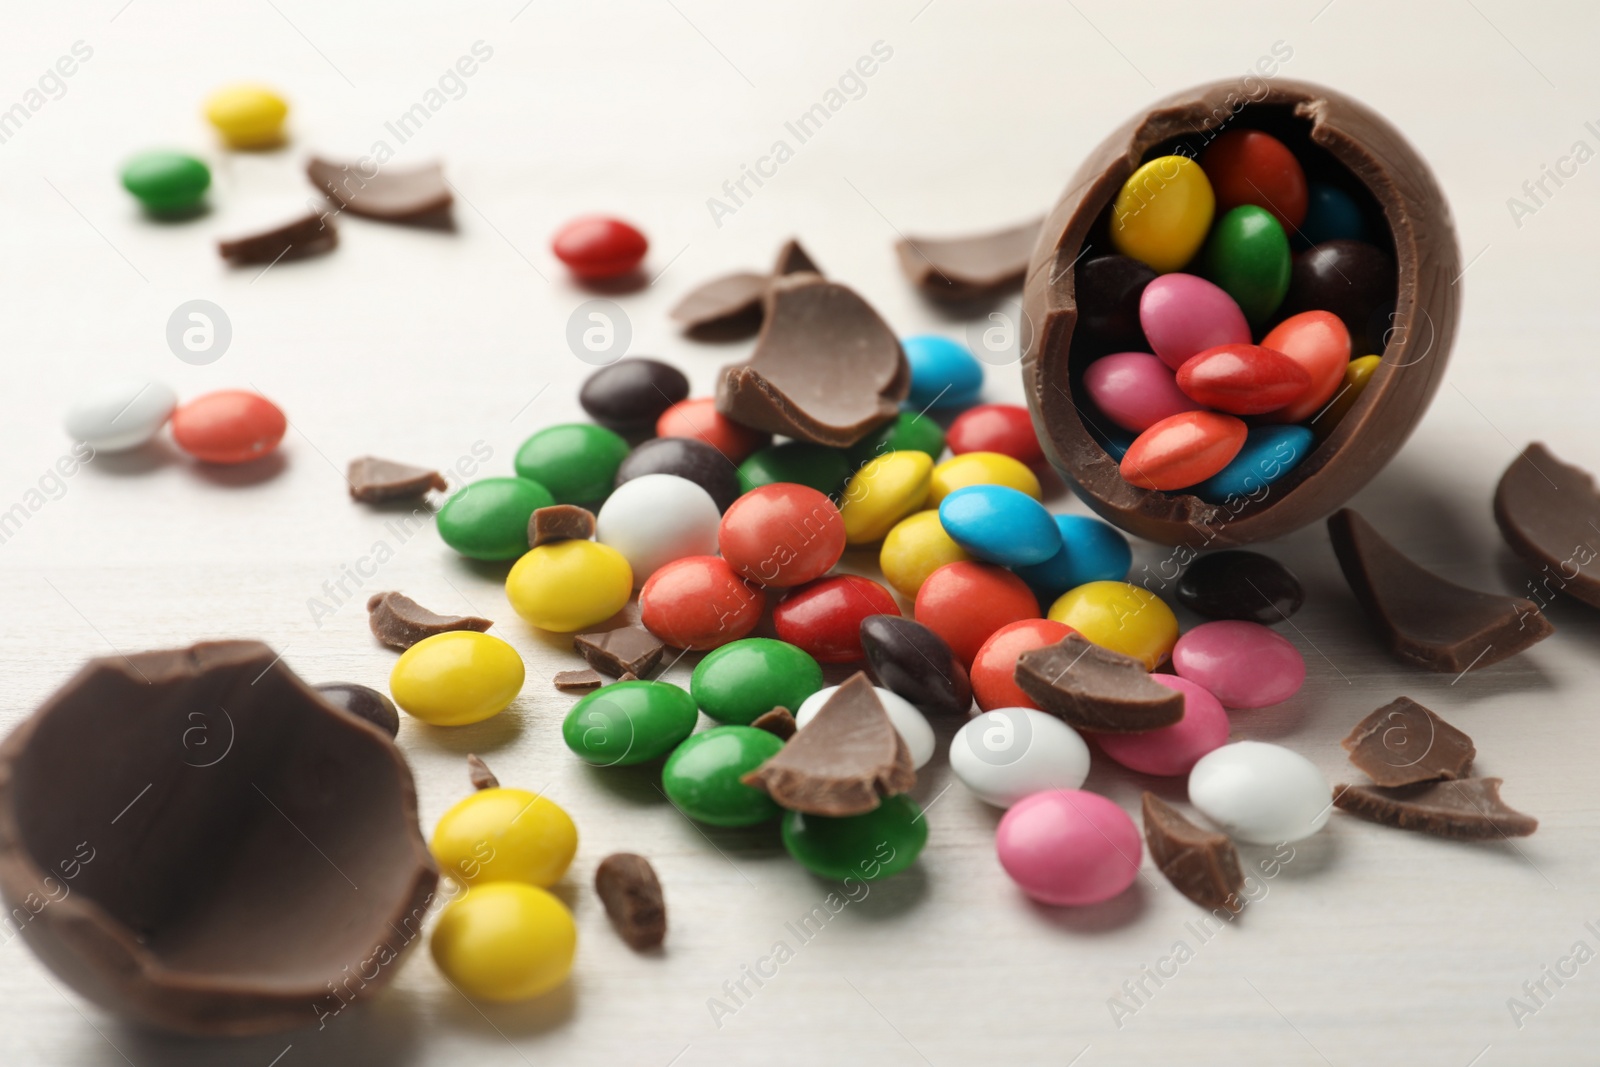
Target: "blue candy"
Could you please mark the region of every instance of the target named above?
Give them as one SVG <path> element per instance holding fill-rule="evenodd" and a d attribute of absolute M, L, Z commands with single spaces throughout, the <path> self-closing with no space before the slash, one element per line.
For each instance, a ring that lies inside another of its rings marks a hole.
<path fill-rule="evenodd" d="M 1308 206 L 1306 216 L 1293 236 L 1295 245 L 1302 250 L 1327 241 L 1338 239 L 1368 240 L 1366 225 L 1360 208 L 1350 195 L 1335 187 L 1318 183 L 1310 183 L 1308 190 Z"/>
<path fill-rule="evenodd" d="M 1131 548 L 1124 535 L 1107 523 L 1091 517 L 1075 515 L 1056 515 L 1054 520 L 1063 543 L 1060 551 L 1042 563 L 1016 568 L 1016 574 L 1026 582 L 1044 604 L 1050 604 L 1063 593 L 1087 582 L 1103 580 L 1120 581 L 1126 578 L 1132 562 Z"/>
<path fill-rule="evenodd" d="M 1314 442 L 1314 434 L 1309 428 L 1295 425 L 1257 427 L 1248 431 L 1245 444 L 1233 460 L 1219 473 L 1186 491 L 1210 503 L 1221 504 L 1234 497 L 1260 498 L 1263 490 L 1286 475 L 1308 455 Z"/>
<path fill-rule="evenodd" d="M 930 408 L 937 410 L 970 406 L 976 402 L 982 389 L 984 375 L 982 364 L 960 343 L 935 335 L 920 335 L 904 338 L 901 343 L 910 368 L 911 378 L 910 393 L 905 406 L 918 411 Z"/>
<path fill-rule="evenodd" d="M 947 534 L 963 549 L 975 558 L 1006 566 L 1022 566 L 1043 563 L 1061 550 L 1061 535 L 1050 513 L 1037 501 L 1020 491 L 1001 485 L 975 485 L 956 490 L 944 498 L 939 507 L 940 522 Z"/>

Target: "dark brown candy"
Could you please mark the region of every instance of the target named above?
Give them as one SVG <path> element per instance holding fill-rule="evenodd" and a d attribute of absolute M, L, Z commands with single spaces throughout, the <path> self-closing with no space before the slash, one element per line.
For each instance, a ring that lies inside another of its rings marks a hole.
<path fill-rule="evenodd" d="M 379 503 L 397 499 L 408 499 L 423 496 L 428 490 L 447 491 L 449 482 L 435 470 L 369 456 L 353 459 L 348 466 L 347 477 L 351 498 L 364 503 Z"/>
<path fill-rule="evenodd" d="M 565 693 L 586 693 L 599 688 L 605 683 L 602 675 L 590 668 L 559 671 L 554 674 L 552 682 L 556 689 Z"/>
<path fill-rule="evenodd" d="M 1505 540 L 1515 552 L 1540 569 L 1538 580 L 1529 582 L 1529 591 L 1542 608 L 1555 593 L 1564 592 L 1589 605 L 1600 608 L 1600 499 L 1593 477 L 1583 469 L 1562 462 L 1539 443 L 1530 444 L 1506 470 L 1498 484 L 1494 499 L 1494 516 Z"/>
<path fill-rule="evenodd" d="M 615 929 L 625 942 L 638 952 L 658 947 L 664 941 L 667 925 L 664 898 L 659 880 L 651 864 L 644 857 L 629 853 L 615 853 L 602 860 L 596 871 L 595 888 Z"/>
<path fill-rule="evenodd" d="M 375 725 L 391 737 L 396 737 L 399 727 L 399 715 L 395 706 L 388 696 L 374 689 L 354 683 L 335 682 L 319 684 L 313 687 L 322 698 L 341 710 Z"/>
<path fill-rule="evenodd" d="M 660 660 L 666 646 L 642 627 L 624 626 L 610 631 L 581 634 L 574 636 L 574 647 L 593 668 L 605 674 L 616 677 L 629 672 L 637 676 L 647 674 Z"/>
<path fill-rule="evenodd" d="M 1245 550 L 1226 550 L 1201 556 L 1187 568 L 1177 582 L 1175 591 L 1178 601 L 1191 610 L 1209 619 L 1250 621 L 1268 625 L 1284 621 L 1300 609 L 1304 601 L 1303 589 L 1292 573 L 1279 562 L 1265 555 Z"/>
<path fill-rule="evenodd" d="M 579 403 L 594 421 L 620 433 L 652 432 L 660 415 L 673 405 L 687 398 L 691 384 L 683 372 L 670 364 L 647 358 L 625 358 L 593 372 L 585 381 L 579 391 Z"/>
<path fill-rule="evenodd" d="M 1327 523 L 1334 550 L 1347 581 L 1381 640 L 1398 659 L 1437 671 L 1456 673 L 1488 666 L 1517 653 L 1547 637 L 1554 629 L 1537 605 L 1525 599 L 1480 592 L 1451 583 L 1414 563 L 1383 538 L 1358 513 L 1345 508 L 1329 518 Z"/>
<path fill-rule="evenodd" d="M 1106 255 L 1086 259 L 1077 267 L 1076 297 L 1081 328 L 1108 350 L 1127 348 L 1144 349 L 1145 343 L 1139 313 L 1140 301 L 1144 288 L 1157 277 L 1156 272 L 1144 263 L 1122 255 Z"/>
<path fill-rule="evenodd" d="M 863 618 L 860 627 L 860 640 L 868 666 L 877 683 L 913 704 L 930 711 L 954 715 L 965 715 L 971 707 L 972 690 L 968 673 L 944 640 L 926 626 L 904 617 L 879 614 Z"/>
<path fill-rule="evenodd" d="M 1364 718 L 1341 743 L 1349 755 L 1350 762 L 1364 772 L 1379 786 L 1394 787 L 1442 779 L 1464 779 L 1476 754 L 1472 739 L 1422 705 L 1406 697 L 1401 697 Z"/>
<path fill-rule="evenodd" d="M 1034 219 L 1020 225 L 1001 230 L 954 238 L 902 238 L 896 242 L 895 248 L 903 274 L 925 295 L 942 301 L 960 301 L 995 295 L 1019 286 L 1024 276 L 1043 219 Z"/>
<path fill-rule="evenodd" d="M 374 594 L 367 603 L 370 627 L 375 637 L 383 644 L 401 650 L 407 649 L 424 639 L 442 633 L 456 631 L 484 632 L 493 625 L 491 620 L 473 616 L 444 616 L 432 612 L 400 593 L 391 591 Z"/>
<path fill-rule="evenodd" d="M 862 814 L 877 808 L 883 797 L 905 793 L 915 787 L 916 777 L 910 753 L 866 675 L 859 671 L 842 684 L 815 715 L 778 753 L 741 779 L 744 784 L 763 789 L 784 809 L 831 817 Z"/>
<path fill-rule="evenodd" d="M 1499 796 L 1500 778 L 1471 778 L 1433 782 L 1391 789 L 1364 785 L 1339 785 L 1334 788 L 1333 803 L 1342 810 L 1372 822 L 1447 838 L 1472 840 L 1531 835 L 1537 828 L 1538 820 L 1508 807 Z"/>
<path fill-rule="evenodd" d="M 497 778 L 482 759 L 475 754 L 468 754 L 467 760 L 469 783 L 477 790 L 498 788 L 500 784 Z"/>
<path fill-rule="evenodd" d="M 1380 354 L 1395 309 L 1396 275 L 1394 260 L 1381 249 L 1362 241 L 1340 239 L 1324 242 L 1294 257 L 1289 290 L 1275 317 L 1281 319 L 1306 311 L 1321 310 L 1333 313 L 1343 321 L 1351 336 L 1352 359 L 1368 354 Z"/>
<path fill-rule="evenodd" d="M 439 163 L 432 163 L 413 168 L 382 167 L 369 176 L 362 164 L 340 164 L 314 158 L 307 165 L 307 173 L 313 185 L 344 209 L 354 214 L 385 221 L 430 225 L 447 224 L 454 196 Z"/>
<path fill-rule="evenodd" d="M 663 437 L 645 441 L 631 451 L 618 467 L 616 482 L 618 486 L 634 478 L 649 474 L 669 474 L 684 478 L 704 488 L 721 511 L 726 511 L 741 493 L 736 466 L 716 448 L 702 441 L 684 437 Z"/>
<path fill-rule="evenodd" d="M 218 241 L 218 248 L 220 256 L 233 265 L 266 264 L 305 258 L 330 251 L 338 245 L 338 235 L 331 219 L 314 213 L 285 224 L 260 232 L 235 239 Z"/>
<path fill-rule="evenodd" d="M 564 540 L 587 540 L 595 534 L 595 515 L 581 506 L 566 504 L 558 504 L 534 510 L 529 520 L 528 535 L 530 548 L 549 542 Z"/>
<path fill-rule="evenodd" d="M 1187 898 L 1208 909 L 1226 908 L 1232 911 L 1240 910 L 1244 879 L 1236 847 L 1227 835 L 1199 827 L 1147 790 L 1142 797 L 1143 829 L 1152 859 L 1175 888 Z"/>
<path fill-rule="evenodd" d="M 1014 678 L 1018 686 L 1044 711 L 1055 715 L 1077 729 L 1114 733 L 1137 732 L 1169 726 L 1183 719 L 1184 694 L 1153 681 L 1141 661 L 1092 643 L 1075 632 L 1059 643 L 1023 652 L 1017 659 Z"/>
<path fill-rule="evenodd" d="M 763 713 L 751 722 L 751 726 L 771 733 L 786 741 L 793 737 L 798 728 L 796 720 L 790 710 L 780 706 Z"/>

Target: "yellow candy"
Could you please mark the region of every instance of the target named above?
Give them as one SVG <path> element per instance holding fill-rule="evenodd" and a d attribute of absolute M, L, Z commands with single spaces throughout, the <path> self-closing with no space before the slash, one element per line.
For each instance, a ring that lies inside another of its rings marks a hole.
<path fill-rule="evenodd" d="M 204 110 L 207 118 L 231 148 L 252 149 L 270 147 L 280 144 L 283 139 L 283 123 L 289 109 L 286 101 L 271 90 L 259 85 L 241 84 L 219 89 L 207 99 Z"/>
<path fill-rule="evenodd" d="M 515 788 L 488 788 L 463 799 L 447 811 L 436 826 L 430 847 L 440 869 L 464 885 L 513 880 L 541 887 L 551 887 L 565 873 L 575 853 L 579 837 L 573 821 L 561 807 L 537 794 Z"/>
<path fill-rule="evenodd" d="M 1147 589 L 1121 581 L 1093 581 L 1071 589 L 1056 600 L 1050 609 L 1048 618 L 1071 627 L 1095 644 L 1141 660 L 1148 670 L 1153 670 L 1170 654 L 1178 638 L 1178 623 L 1170 607 Z"/>
<path fill-rule="evenodd" d="M 393 666 L 389 687 L 396 703 L 408 713 L 430 724 L 444 726 L 464 725 L 488 719 L 505 708 L 518 694 L 526 677 L 523 662 L 514 648 L 497 637 L 470 631 L 451 631 L 430 636 L 407 649 Z"/>
<path fill-rule="evenodd" d="M 443 973 L 463 994 L 482 1001 L 509 1002 L 532 998 L 554 989 L 567 979 L 575 955 L 577 935 L 573 917 L 561 901 L 546 890 L 517 882 L 494 882 L 476 886 L 443 909 L 430 941 L 432 956 Z"/>
<path fill-rule="evenodd" d="M 894 589 L 910 600 L 914 600 L 922 584 L 933 571 L 949 563 L 969 560 L 970 556 L 953 541 L 943 529 L 937 510 L 926 510 L 910 515 L 892 528 L 884 540 L 880 554 L 880 567 L 885 578 Z"/>
<path fill-rule="evenodd" d="M 544 543 L 521 556 L 506 578 L 506 595 L 518 614 L 538 628 L 558 632 L 577 632 L 607 620 L 625 606 L 632 592 L 633 574 L 627 559 L 611 547 L 582 539 Z"/>
<path fill-rule="evenodd" d="M 928 496 L 933 459 L 922 451 L 897 451 L 882 455 L 862 467 L 847 483 L 840 509 L 848 544 L 865 544 L 881 540 L 898 521 L 923 506 Z"/>
<path fill-rule="evenodd" d="M 1327 410 L 1315 418 L 1311 425 L 1320 437 L 1325 437 L 1332 432 L 1361 395 L 1381 361 L 1381 357 L 1377 355 L 1368 355 L 1350 361 L 1345 372 L 1342 385 Z"/>
<path fill-rule="evenodd" d="M 1010 487 L 1037 499 L 1042 497 L 1041 487 L 1036 475 L 1024 464 L 1012 457 L 992 452 L 968 452 L 945 461 L 933 469 L 929 504 L 937 505 L 952 491 L 970 486 L 991 484 Z"/>
<path fill-rule="evenodd" d="M 1194 160 L 1176 155 L 1157 158 L 1139 167 L 1128 179 L 1114 201 L 1111 239 L 1117 251 L 1141 261 L 1160 273 L 1179 270 L 1195 256 L 1206 238 L 1215 210 L 1215 196 L 1206 175 Z"/>

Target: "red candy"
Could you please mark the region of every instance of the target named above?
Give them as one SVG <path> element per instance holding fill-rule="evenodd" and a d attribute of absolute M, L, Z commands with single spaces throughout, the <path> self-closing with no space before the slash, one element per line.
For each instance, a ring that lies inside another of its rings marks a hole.
<path fill-rule="evenodd" d="M 1041 617 L 1037 599 L 1021 578 L 999 566 L 969 561 L 961 561 L 938 568 L 924 581 L 915 598 L 914 618 L 943 638 L 963 665 L 971 667 L 978 652 L 991 635 L 1010 623 Z"/>
<path fill-rule="evenodd" d="M 1119 472 L 1126 481 L 1141 488 L 1168 491 L 1195 485 L 1222 470 L 1238 453 L 1245 443 L 1247 426 L 1234 416 L 1205 411 L 1190 411 L 1171 416 L 1152 425 L 1135 439 L 1121 460 Z"/>
<path fill-rule="evenodd" d="M 1280 409 L 1304 396 L 1312 383 L 1311 375 L 1299 363 L 1270 348 L 1248 344 L 1228 344 L 1205 350 L 1186 361 L 1175 377 L 1179 389 L 1196 402 L 1235 415 L 1262 414 Z"/>
<path fill-rule="evenodd" d="M 552 240 L 552 251 L 574 274 L 583 279 L 604 279 L 626 274 L 636 268 L 643 259 L 648 249 L 648 241 L 638 229 L 618 219 L 601 216 L 585 216 L 570 221 L 559 230 Z"/>
<path fill-rule="evenodd" d="M 265 456 L 277 447 L 287 428 L 287 419 L 278 407 L 257 393 L 243 390 L 223 390 L 203 395 L 177 408 L 171 418 L 173 436 L 179 447 L 202 461 L 219 464 L 240 464 Z"/>
<path fill-rule="evenodd" d="M 1198 161 L 1210 182 L 1216 199 L 1216 217 L 1241 204 L 1256 205 L 1273 214 L 1288 233 L 1293 234 L 1305 217 L 1308 204 L 1308 190 L 1304 172 L 1292 152 L 1280 141 L 1268 134 L 1256 130 L 1236 129 L 1223 133 L 1202 152 Z"/>
<path fill-rule="evenodd" d="M 764 593 L 741 579 L 723 559 L 713 556 L 690 556 L 667 563 L 648 578 L 639 595 L 640 617 L 644 627 L 662 641 L 677 648 L 705 651 L 747 636 L 758 623 L 766 602 Z"/>
<path fill-rule="evenodd" d="M 998 404 L 983 404 L 967 409 L 954 420 L 946 433 L 946 441 L 952 453 L 958 455 L 973 452 L 993 452 L 1009 456 L 1031 466 L 1043 462 L 1043 453 L 1027 409 L 1016 405 Z"/>
<path fill-rule="evenodd" d="M 1000 627 L 983 644 L 973 660 L 970 671 L 973 691 L 979 706 L 984 711 L 1009 707 L 1037 708 L 1037 704 L 1023 692 L 1014 679 L 1016 660 L 1021 653 L 1060 642 L 1075 631 L 1067 625 L 1048 619 L 1026 619 Z"/>
<path fill-rule="evenodd" d="M 824 494 L 806 486 L 790 483 L 772 483 L 740 496 L 722 517 L 717 537 L 723 558 L 750 581 L 759 585 L 786 587 L 799 585 L 824 575 L 842 556 L 846 541 L 844 525 L 837 506 Z"/>
<path fill-rule="evenodd" d="M 860 625 L 863 619 L 876 614 L 901 615 L 898 606 L 890 593 L 877 582 L 855 575 L 841 575 L 816 581 L 795 591 L 774 610 L 773 619 L 778 638 L 801 648 L 822 663 L 847 663 L 864 659 L 860 639 Z"/>
<path fill-rule="evenodd" d="M 1339 317 L 1327 311 L 1308 311 L 1286 319 L 1267 334 L 1261 344 L 1282 353 L 1305 369 L 1311 377 L 1311 385 L 1302 397 L 1262 420 L 1274 423 L 1293 423 L 1304 422 L 1319 413 L 1340 388 L 1351 356 L 1351 340 L 1347 329 Z"/>
<path fill-rule="evenodd" d="M 714 447 L 733 463 L 738 464 L 758 449 L 771 443 L 771 434 L 753 430 L 733 422 L 717 411 L 714 398 L 695 398 L 681 401 L 668 408 L 658 419 L 656 425 L 657 436 L 696 439 Z"/>

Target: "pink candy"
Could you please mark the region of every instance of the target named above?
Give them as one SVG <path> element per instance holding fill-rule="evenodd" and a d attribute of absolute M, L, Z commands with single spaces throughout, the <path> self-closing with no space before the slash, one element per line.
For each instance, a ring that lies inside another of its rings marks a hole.
<path fill-rule="evenodd" d="M 1161 360 L 1150 354 L 1139 352 L 1124 352 L 1105 356 L 1091 363 L 1084 373 L 1084 387 L 1101 412 L 1119 427 L 1137 433 L 1168 417 L 1182 412 L 1201 409 L 1202 405 L 1190 398 L 1178 387 L 1174 373 Z"/>
<path fill-rule="evenodd" d="M 1163 674 L 1151 674 L 1154 681 L 1185 694 L 1184 718 L 1172 726 L 1136 733 L 1098 735 L 1098 743 L 1107 756 L 1131 770 L 1158 776 L 1185 776 L 1201 757 L 1227 743 L 1230 723 L 1220 702 L 1203 687 L 1185 678 Z"/>
<path fill-rule="evenodd" d="M 1085 905 L 1107 900 L 1125 890 L 1136 879 L 1142 856 L 1142 839 L 1131 818 L 1117 805 L 1103 796 L 1081 790 L 1059 789 L 1029 795 L 1008 810 L 996 830 L 996 848 L 1001 865 L 1027 895 L 1043 903 L 1055 905 Z"/>
<path fill-rule="evenodd" d="M 1147 340 L 1155 354 L 1169 367 L 1176 371 L 1190 357 L 1204 350 L 1226 344 L 1249 344 L 1252 339 L 1249 326 L 1239 306 L 1223 289 L 1200 277 L 1182 273 L 1161 275 L 1146 286 L 1140 299 L 1140 321 Z"/>
<path fill-rule="evenodd" d="M 1305 662 L 1295 646 L 1280 634 L 1258 623 L 1231 620 L 1210 622 L 1194 627 L 1178 639 L 1171 656 L 1177 675 L 1206 689 L 1228 708 L 1260 708 L 1286 700 L 1300 689 L 1305 677 Z"/>

